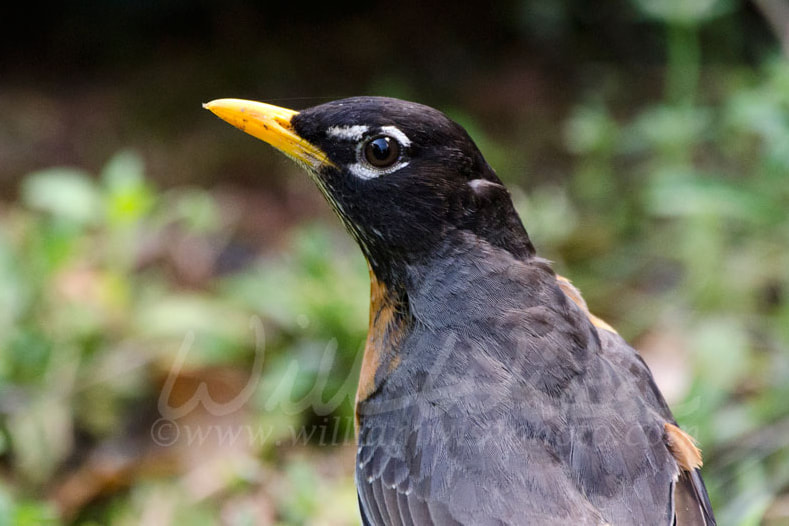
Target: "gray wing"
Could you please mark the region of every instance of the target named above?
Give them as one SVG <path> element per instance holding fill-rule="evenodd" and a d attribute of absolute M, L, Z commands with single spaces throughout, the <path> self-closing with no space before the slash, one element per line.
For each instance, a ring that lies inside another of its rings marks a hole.
<path fill-rule="evenodd" d="M 360 431 L 356 473 L 359 501 L 364 523 L 374 525 L 453 525 L 560 524 L 597 525 L 606 522 L 572 482 L 559 461 L 537 440 L 511 448 L 514 432 L 505 437 L 499 431 L 469 428 L 457 429 L 438 411 L 420 407 L 422 403 L 418 402 L 413 406 L 397 410 L 397 417 L 393 413 L 363 416 L 366 423 Z M 415 420 L 421 424 L 407 432 L 399 431 Z M 512 479 L 501 474 L 517 475 Z"/>
<path fill-rule="evenodd" d="M 691 471 L 682 471 L 676 482 L 673 491 L 673 501 L 674 519 L 673 526 L 715 526 L 716 522 L 705 486 L 699 470 L 695 469 Z"/>
<path fill-rule="evenodd" d="M 678 473 L 671 485 L 671 500 L 672 526 L 715 526 L 716 522 L 708 494 L 699 469 L 683 469 L 678 465 Z M 601 341 L 601 353 L 621 370 L 629 371 L 638 387 L 642 397 L 654 408 L 665 421 L 672 424 L 676 423 L 646 364 L 637 352 L 618 335 L 607 330 L 602 329 L 597 331 Z"/>
<path fill-rule="evenodd" d="M 543 406 L 551 415 L 529 406 L 536 396 L 551 398 L 559 389 L 557 383 L 570 381 L 573 375 L 560 372 L 565 367 L 553 360 L 554 371 L 550 366 L 538 367 L 547 373 L 544 379 L 528 378 L 523 369 L 535 369 L 535 365 L 523 360 L 527 355 L 508 352 L 505 357 L 477 351 L 501 346 L 497 343 L 464 336 L 453 328 L 441 331 L 423 329 L 410 337 L 422 356 L 430 356 L 432 362 L 413 369 L 406 360 L 386 381 L 382 389 L 359 405 L 360 427 L 356 474 L 361 510 L 369 524 L 491 524 L 605 524 L 603 515 L 583 493 L 565 460 L 559 456 L 553 440 L 563 440 L 561 409 L 555 399 Z"/>
<path fill-rule="evenodd" d="M 583 310 L 564 296 L 553 275 L 538 269 L 525 269 L 509 265 L 490 270 L 478 286 L 471 275 L 458 280 L 447 274 L 427 276 L 419 295 L 409 297 L 416 318 L 430 321 L 433 325 L 417 324 L 399 349 L 402 360 L 377 391 L 357 407 L 361 422 L 356 473 L 361 510 L 368 524 L 671 524 L 689 515 L 675 508 L 677 504 L 699 511 L 709 525 L 712 514 L 699 474 L 681 471 L 666 442 L 664 424 L 675 422 L 642 359 L 616 334 L 595 328 Z"/>

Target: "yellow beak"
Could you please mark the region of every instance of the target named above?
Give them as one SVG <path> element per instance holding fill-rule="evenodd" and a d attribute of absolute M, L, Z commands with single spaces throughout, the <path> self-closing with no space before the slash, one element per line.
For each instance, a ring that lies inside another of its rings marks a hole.
<path fill-rule="evenodd" d="M 293 159 L 316 171 L 322 166 L 333 165 L 326 154 L 322 150 L 300 137 L 293 129 L 291 119 L 299 112 L 288 109 L 259 102 L 237 99 L 218 99 L 202 105 L 207 109 L 230 124 L 251 135 L 268 143 Z"/>

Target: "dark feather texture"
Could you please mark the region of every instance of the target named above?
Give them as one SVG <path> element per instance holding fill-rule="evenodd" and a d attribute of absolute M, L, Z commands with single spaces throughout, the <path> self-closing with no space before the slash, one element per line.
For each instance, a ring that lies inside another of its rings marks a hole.
<path fill-rule="evenodd" d="M 416 324 L 400 345 L 401 364 L 385 377 L 378 392 L 360 404 L 359 462 L 357 476 L 363 506 L 374 504 L 384 518 L 382 524 L 401 524 L 393 519 L 391 492 L 401 493 L 405 499 L 433 503 L 442 515 L 464 524 L 502 523 L 671 524 L 670 490 L 680 470 L 665 442 L 663 424 L 672 418 L 641 359 L 617 335 L 596 330 L 580 308 L 565 298 L 553 274 L 541 260 L 522 261 L 463 232 L 449 238 L 433 259 L 411 269 L 415 280 L 408 286 L 410 308 Z"/>
<path fill-rule="evenodd" d="M 362 521 L 364 525 L 463 525 L 576 524 L 713 525 L 714 518 L 699 470 L 700 456 L 692 439 L 678 428 L 643 359 L 607 324 L 591 314 L 579 292 L 566 279 L 556 276 L 547 261 L 538 258 L 506 189 L 465 131 L 437 110 L 418 104 L 380 97 L 362 97 L 332 102 L 297 113 L 249 101 L 223 100 L 208 105 L 244 129 L 260 114 L 255 133 L 305 163 L 320 188 L 362 250 L 370 266 L 372 283 L 370 325 L 357 401 L 358 448 L 356 478 Z"/>
<path fill-rule="evenodd" d="M 667 439 L 683 439 L 683 434 L 667 437 L 665 425 L 675 423 L 643 360 L 608 325 L 590 314 L 577 290 L 554 274 L 547 262 L 534 256 L 534 249 L 512 205 L 509 194 L 464 130 L 435 110 L 411 103 L 381 98 L 359 98 L 335 102 L 307 110 L 294 117 L 294 130 L 324 151 L 336 166 L 315 173 L 332 204 L 360 245 L 372 268 L 373 296 L 363 387 L 357 400 L 358 436 L 357 482 L 364 523 L 396 525 L 417 524 L 715 524 L 698 470 L 684 471 Z M 360 180 L 348 167 L 359 162 L 359 141 L 339 141 L 325 132 L 330 126 L 363 127 L 370 136 L 391 125 L 407 137 L 400 170 Z"/>

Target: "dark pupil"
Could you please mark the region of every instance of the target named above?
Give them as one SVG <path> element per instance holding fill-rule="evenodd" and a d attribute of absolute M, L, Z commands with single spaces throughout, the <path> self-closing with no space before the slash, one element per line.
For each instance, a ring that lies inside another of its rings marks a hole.
<path fill-rule="evenodd" d="M 397 143 L 393 141 L 388 137 L 379 137 L 370 141 L 365 148 L 365 156 L 368 162 L 374 166 L 379 167 L 387 166 L 392 164 L 397 160 L 398 154 L 398 150 Z"/>
<path fill-rule="evenodd" d="M 389 155 L 389 151 L 390 149 L 388 140 L 384 138 L 378 138 L 371 142 L 371 151 L 372 155 L 376 160 L 381 161 L 385 161 Z"/>

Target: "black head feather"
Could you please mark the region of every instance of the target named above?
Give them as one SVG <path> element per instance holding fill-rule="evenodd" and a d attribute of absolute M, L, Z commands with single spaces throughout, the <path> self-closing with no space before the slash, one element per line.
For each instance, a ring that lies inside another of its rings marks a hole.
<path fill-rule="evenodd" d="M 301 111 L 291 121 L 294 130 L 300 137 L 324 151 L 333 163 L 322 166 L 315 175 L 324 193 L 362 248 L 379 277 L 396 272 L 398 267 L 424 256 L 458 232 L 467 231 L 522 258 L 532 255 L 534 250 L 513 206 L 508 192 L 464 129 L 437 110 L 420 104 L 385 97 L 358 97 L 331 102 Z M 381 168 L 371 165 L 365 155 L 366 144 L 381 137 L 397 142 L 398 158 L 392 166 Z"/>

